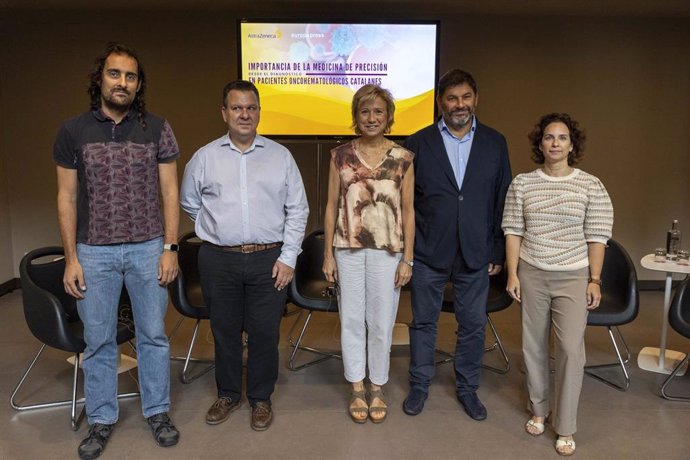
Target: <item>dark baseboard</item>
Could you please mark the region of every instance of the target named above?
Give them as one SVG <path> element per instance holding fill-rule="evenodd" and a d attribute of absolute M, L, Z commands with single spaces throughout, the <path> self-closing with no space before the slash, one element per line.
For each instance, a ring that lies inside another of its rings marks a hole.
<path fill-rule="evenodd" d="M 15 278 L 0 284 L 0 296 L 4 295 L 16 289 L 20 289 L 20 280 L 19 278 Z"/>

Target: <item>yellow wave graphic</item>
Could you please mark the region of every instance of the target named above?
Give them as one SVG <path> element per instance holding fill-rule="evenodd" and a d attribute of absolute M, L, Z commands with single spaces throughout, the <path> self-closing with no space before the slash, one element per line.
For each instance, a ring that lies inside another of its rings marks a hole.
<path fill-rule="evenodd" d="M 351 122 L 350 105 L 353 91 L 346 87 L 333 87 L 326 97 L 322 96 L 319 91 L 293 91 L 289 93 L 272 90 L 268 87 L 260 87 L 262 112 L 259 132 L 266 135 L 347 135 L 354 134 L 350 128 Z M 434 92 L 431 90 L 418 96 L 396 101 L 395 123 L 391 135 L 409 135 L 433 122 Z"/>

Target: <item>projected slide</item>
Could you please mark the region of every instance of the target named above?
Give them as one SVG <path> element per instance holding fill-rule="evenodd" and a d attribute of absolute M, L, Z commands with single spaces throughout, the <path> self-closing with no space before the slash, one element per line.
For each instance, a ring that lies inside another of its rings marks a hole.
<path fill-rule="evenodd" d="M 261 120 L 259 131 L 266 135 L 340 136 L 352 134 L 350 107 L 353 93 L 363 85 L 373 83 L 390 90 L 396 101 L 396 112 L 392 135 L 408 135 L 433 122 L 437 55 L 437 24 L 374 24 L 260 23 L 244 22 L 240 24 L 241 77 L 256 84 L 261 94 Z"/>

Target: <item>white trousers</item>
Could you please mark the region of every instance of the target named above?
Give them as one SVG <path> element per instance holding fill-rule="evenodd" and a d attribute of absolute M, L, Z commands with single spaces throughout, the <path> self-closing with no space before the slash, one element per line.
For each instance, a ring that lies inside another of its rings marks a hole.
<path fill-rule="evenodd" d="M 388 380 L 392 334 L 397 312 L 400 294 L 400 289 L 395 287 L 394 280 L 401 253 L 393 253 L 379 249 L 336 249 L 335 254 L 340 289 L 339 308 L 341 323 L 341 345 L 345 379 L 350 382 L 359 382 L 365 378 L 368 363 L 369 379 L 374 385 L 384 385 Z"/>

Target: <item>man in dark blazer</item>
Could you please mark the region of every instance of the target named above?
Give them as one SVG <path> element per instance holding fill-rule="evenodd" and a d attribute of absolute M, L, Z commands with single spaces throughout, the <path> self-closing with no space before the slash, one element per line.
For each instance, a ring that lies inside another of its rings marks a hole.
<path fill-rule="evenodd" d="M 484 345 L 489 277 L 500 272 L 504 259 L 504 235 L 500 229 L 506 192 L 512 178 L 506 140 L 499 132 L 478 122 L 474 114 L 478 99 L 477 86 L 471 74 L 454 68 L 440 78 L 437 93 L 437 104 L 442 115 L 438 122 L 421 130 L 408 138 L 404 146 L 415 153 L 415 198 L 416 230 L 412 284 L 412 303 L 413 319 L 410 329 L 411 360 L 410 365 L 410 392 L 402 406 L 407 415 L 417 415 L 422 411 L 435 370 L 435 345 L 438 321 L 446 282 L 453 282 L 455 315 L 459 325 L 454 359 L 457 398 L 469 416 L 478 421 L 487 417 L 486 409 L 477 396 Z"/>

